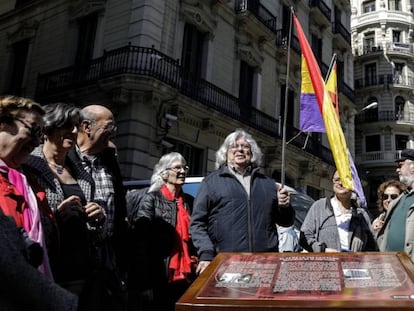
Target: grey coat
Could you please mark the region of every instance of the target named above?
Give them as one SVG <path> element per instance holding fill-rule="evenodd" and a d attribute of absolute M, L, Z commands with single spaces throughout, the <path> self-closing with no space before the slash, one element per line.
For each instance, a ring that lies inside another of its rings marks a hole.
<path fill-rule="evenodd" d="M 302 237 L 301 242 L 302 247 L 309 251 L 316 252 L 324 251 L 323 243 L 329 248 L 340 250 L 341 248 L 338 230 L 333 208 L 329 199 L 323 198 L 314 202 L 307 214 L 301 228 Z M 377 251 L 377 246 L 372 231 L 369 215 L 363 208 L 357 207 L 352 207 L 352 215 L 350 223 L 350 229 L 351 233 L 349 243 L 351 251 Z"/>

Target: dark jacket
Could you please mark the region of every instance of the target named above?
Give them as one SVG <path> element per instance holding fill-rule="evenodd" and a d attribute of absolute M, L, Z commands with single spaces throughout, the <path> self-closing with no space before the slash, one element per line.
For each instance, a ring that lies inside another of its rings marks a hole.
<path fill-rule="evenodd" d="M 278 203 L 277 190 L 275 181 L 261 174 L 257 168 L 252 171 L 251 179 L 250 200 L 244 188 L 233 174 L 228 169 L 226 165 L 208 175 L 202 182 L 195 199 L 193 211 L 191 218 L 190 232 L 200 260 L 212 260 L 215 255 L 220 252 L 278 252 L 278 236 L 276 224 L 288 226 L 293 225 L 294 215 L 293 207 L 279 208 Z"/>
<path fill-rule="evenodd" d="M 301 228 L 302 235 L 301 242 L 302 247 L 311 252 L 321 252 L 325 246 L 329 248 L 340 250 L 341 248 L 337 224 L 332 206 L 329 199 L 323 198 L 314 203 L 309 210 Z M 369 215 L 363 208 L 357 207 L 352 207 L 352 215 L 349 226 L 349 229 L 351 233 L 349 243 L 351 251 L 376 251 L 377 247 L 371 227 Z"/>
<path fill-rule="evenodd" d="M 39 145 L 29 156 L 23 166 L 25 173 L 36 178 L 38 185 L 44 189 L 46 193 L 46 198 L 51 210 L 55 213 L 59 228 L 60 234 L 60 248 L 58 258 L 51 258 L 52 269 L 56 282 L 63 282 L 88 278 L 92 269 L 96 264 L 96 246 L 100 238 L 99 230 L 88 230 L 87 220 L 81 215 L 78 217 L 72 217 L 64 221 L 59 216 L 57 209 L 65 197 L 61 183 L 49 167 L 42 151 L 43 146 Z M 83 168 L 81 164 L 72 161 L 67 157 L 65 160 L 67 166 L 71 168 L 71 173 L 76 180 L 85 196 L 87 203 L 94 200 L 95 185 L 93 180 L 90 176 Z"/>
<path fill-rule="evenodd" d="M 149 309 L 157 309 L 153 303 L 159 303 L 158 307 L 165 311 L 167 307 L 171 292 L 168 288 L 168 270 L 170 255 L 173 248 L 174 238 L 176 234 L 175 228 L 177 220 L 177 211 L 176 202 L 168 200 L 158 191 L 155 191 L 144 194 L 142 197 L 138 191 L 136 196 L 128 196 L 131 205 L 134 211 L 131 217 L 133 228 L 131 232 L 131 239 L 130 246 L 131 250 L 130 261 L 131 264 L 128 275 L 128 286 L 131 291 L 136 291 L 136 293 L 130 295 L 132 299 L 136 299 L 133 295 L 142 295 L 145 293 L 149 297 L 145 303 L 153 306 Z M 184 194 L 184 207 L 191 213 L 193 199 L 192 195 Z M 191 253 L 195 255 L 194 248 L 190 240 L 189 249 Z M 146 300 L 146 298 L 141 298 L 141 300 Z"/>
<path fill-rule="evenodd" d="M 114 212 L 114 223 L 113 234 L 110 238 L 111 246 L 114 250 L 116 255 L 116 259 L 118 266 L 122 272 L 125 272 L 127 264 L 127 244 L 125 241 L 127 234 L 127 223 L 126 219 L 127 215 L 126 208 L 126 201 L 125 197 L 126 193 L 123 186 L 122 180 L 122 176 L 115 148 L 107 147 L 100 153 L 96 155 L 100 160 L 102 165 L 106 167 L 112 177 L 112 182 L 114 190 L 114 203 L 115 207 Z M 81 165 L 82 162 L 75 148 L 68 152 L 68 157 L 73 162 Z"/>
<path fill-rule="evenodd" d="M 77 304 L 78 300 L 76 296 L 65 290 L 45 277 L 28 263 L 24 255 L 24 245 L 20 235 L 16 226 L 12 219 L 0 213 L 0 294 L 0 310 L 18 311 L 25 310 L 53 311 L 57 310 L 66 311 L 73 311 L 77 310 Z"/>

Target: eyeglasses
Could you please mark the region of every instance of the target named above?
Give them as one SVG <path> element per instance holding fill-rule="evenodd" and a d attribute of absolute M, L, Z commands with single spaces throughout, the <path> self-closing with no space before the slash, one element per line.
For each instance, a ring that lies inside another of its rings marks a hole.
<path fill-rule="evenodd" d="M 236 145 L 231 145 L 228 147 L 232 150 L 239 150 L 240 148 L 245 151 L 250 150 L 250 145 L 246 144 L 234 144 Z"/>
<path fill-rule="evenodd" d="M 382 196 L 382 200 L 387 200 L 390 196 L 391 200 L 397 199 L 396 198 L 400 195 L 396 194 L 385 194 L 385 192 Z"/>
<path fill-rule="evenodd" d="M 116 132 L 117 130 L 117 126 L 113 124 L 108 124 L 110 125 L 104 126 L 106 127 L 98 128 L 104 131 L 112 132 Z"/>
<path fill-rule="evenodd" d="M 115 124 L 109 124 L 104 127 L 101 127 L 97 128 L 97 130 L 101 130 L 113 133 L 114 132 L 116 132 L 118 128 Z M 92 124 L 96 124 L 98 123 L 94 120 L 87 120 Z"/>
<path fill-rule="evenodd" d="M 30 125 L 23 120 L 19 118 L 14 118 L 14 120 L 19 121 L 27 130 L 28 128 L 29 135 L 31 138 L 35 139 L 41 139 L 43 135 L 43 127 L 36 123 L 34 123 Z"/>
<path fill-rule="evenodd" d="M 174 166 L 176 167 L 171 167 L 166 169 L 166 170 L 170 170 L 175 172 L 179 172 L 183 170 L 186 172 L 189 170 L 189 166 Z"/>

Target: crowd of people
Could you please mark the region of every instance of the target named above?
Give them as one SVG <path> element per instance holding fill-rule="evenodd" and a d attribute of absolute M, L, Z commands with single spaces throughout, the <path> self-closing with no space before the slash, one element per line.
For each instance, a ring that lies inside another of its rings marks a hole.
<path fill-rule="evenodd" d="M 61 102 L 43 105 L 26 98 L 0 95 L 0 235 L 2 239 L 0 257 L 0 310 L 92 310 L 131 311 L 174 310 L 175 303 L 220 252 L 275 252 L 303 250 L 309 252 L 404 251 L 414 260 L 414 213 L 414 150 L 404 150 L 397 162 L 399 179 L 385 181 L 378 189 L 378 217 L 371 222 L 371 215 L 360 205 L 355 193 L 342 185 L 337 170 L 332 175 L 333 195 L 315 201 L 310 208 L 300 229 L 300 237 L 291 240 L 289 248 L 280 244 L 287 228 L 292 228 L 295 214 L 290 201 L 290 194 L 283 186 L 261 172 L 262 151 L 253 137 L 241 128 L 230 133 L 216 152 L 216 169 L 204 178 L 195 198 L 182 190 L 189 170 L 186 159 L 178 152 L 163 154 L 154 167 L 150 188 L 126 194 L 124 189 L 116 148 L 111 139 L 117 129 L 113 113 L 105 106 L 94 104 L 79 108 L 72 104 Z"/>

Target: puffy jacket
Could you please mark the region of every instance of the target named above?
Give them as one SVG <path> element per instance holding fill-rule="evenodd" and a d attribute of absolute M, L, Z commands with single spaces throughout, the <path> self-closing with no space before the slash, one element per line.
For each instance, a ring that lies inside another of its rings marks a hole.
<path fill-rule="evenodd" d="M 202 182 L 196 196 L 190 226 L 190 232 L 200 260 L 211 260 L 219 252 L 278 252 L 278 235 L 276 225 L 289 226 L 293 224 L 294 216 L 294 211 L 292 207 L 280 208 L 278 204 L 277 190 L 275 181 L 261 174 L 257 168 L 252 171 L 251 179 L 250 200 L 243 186 L 229 170 L 226 165 L 206 176 Z"/>

